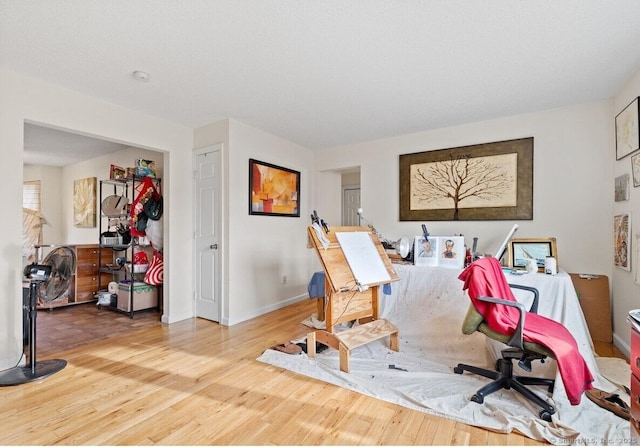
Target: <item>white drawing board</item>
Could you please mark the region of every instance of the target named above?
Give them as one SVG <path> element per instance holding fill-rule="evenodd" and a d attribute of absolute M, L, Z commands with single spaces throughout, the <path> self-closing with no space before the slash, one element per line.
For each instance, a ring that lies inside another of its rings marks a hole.
<path fill-rule="evenodd" d="M 390 276 L 368 232 L 336 232 L 336 237 L 357 283 L 361 285 L 371 285 L 385 283 L 391 280 Z"/>

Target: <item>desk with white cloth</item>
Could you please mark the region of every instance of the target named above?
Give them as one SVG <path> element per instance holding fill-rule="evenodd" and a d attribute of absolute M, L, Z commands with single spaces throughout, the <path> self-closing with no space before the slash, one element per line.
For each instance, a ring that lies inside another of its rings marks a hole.
<path fill-rule="evenodd" d="M 463 283 L 458 277 L 462 270 L 442 267 L 426 267 L 396 263 L 394 267 L 400 278 L 399 282 L 392 284 L 391 295 L 380 300 L 380 316 L 389 320 L 401 329 L 401 338 L 415 336 L 420 336 L 434 339 L 434 349 L 441 350 L 443 355 L 468 348 L 468 344 L 478 342 L 461 333 L 461 326 L 471 302 L 462 289 Z M 570 276 L 564 270 L 553 276 L 541 273 L 517 275 L 506 273 L 508 283 L 535 287 L 539 292 L 538 314 L 551 318 L 565 325 L 576 340 L 579 349 L 596 379 L 594 386 L 598 386 L 599 373 L 591 337 Z M 535 374 L 554 377 L 556 373 L 555 361 L 550 360 L 545 365 L 535 364 Z M 515 298 L 529 308 L 533 299 L 531 292 L 514 289 Z M 499 357 L 500 351 L 506 346 L 483 337 L 494 359 Z M 407 319 L 424 319 L 424 324 L 420 326 L 401 321 Z M 407 326 L 423 333 L 407 333 Z"/>

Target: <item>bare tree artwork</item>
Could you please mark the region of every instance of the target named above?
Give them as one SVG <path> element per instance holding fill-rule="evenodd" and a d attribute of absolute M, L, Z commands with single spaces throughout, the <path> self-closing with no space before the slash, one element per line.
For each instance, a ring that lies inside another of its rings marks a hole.
<path fill-rule="evenodd" d="M 514 206 L 517 200 L 516 193 L 517 180 L 514 167 L 517 163 L 517 154 L 511 154 L 481 157 L 473 157 L 469 154 L 464 154 L 445 160 L 411 165 L 411 210 L 447 208 L 453 210 L 453 220 L 459 220 L 459 209 L 463 207 Z"/>
<path fill-rule="evenodd" d="M 533 219 L 533 167 L 534 137 L 423 151 L 399 155 L 399 217 L 401 221 L 529 220 Z"/>

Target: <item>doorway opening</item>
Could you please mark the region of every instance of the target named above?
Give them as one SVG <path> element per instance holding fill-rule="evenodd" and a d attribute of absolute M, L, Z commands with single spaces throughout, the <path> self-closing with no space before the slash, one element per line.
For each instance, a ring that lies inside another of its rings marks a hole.
<path fill-rule="evenodd" d="M 360 172 L 360 168 L 358 167 L 347 170 L 341 172 L 342 198 L 342 207 L 341 220 L 343 226 L 357 226 L 361 223 L 357 211 L 360 207 L 361 197 Z"/>
<path fill-rule="evenodd" d="M 94 136 L 83 135 L 72 130 L 50 127 L 43 123 L 24 122 L 23 181 L 38 180 L 41 184 L 41 212 L 46 223 L 42 227 L 41 245 L 60 245 L 80 247 L 86 252 L 85 248 L 90 246 L 97 247 L 100 241 L 99 227 L 78 227 L 74 226 L 74 180 L 95 177 L 98 181 L 110 178 L 111 165 L 126 167 L 134 166 L 136 159 L 154 160 L 158 178 L 162 176 L 168 162 L 164 152 L 139 147 Z M 117 326 L 117 330 L 135 330 L 142 324 L 161 324 L 160 312 L 142 312 L 128 324 L 123 324 L 122 318 L 130 319 L 127 315 L 99 308 L 91 295 L 83 296 L 82 304 L 70 299 L 68 303 L 52 301 L 49 312 L 41 312 L 42 326 L 38 331 L 38 349 L 44 352 L 54 352 L 103 338 Z M 78 284 L 85 288 L 91 286 L 82 281 L 98 282 L 96 275 L 86 275 L 87 265 L 78 265 L 70 294 L 78 295 Z M 100 218 L 100 205 L 97 200 L 99 191 L 95 191 L 96 218 Z M 79 284 L 77 279 L 80 272 L 83 276 Z M 23 264 L 29 263 L 23 258 Z"/>

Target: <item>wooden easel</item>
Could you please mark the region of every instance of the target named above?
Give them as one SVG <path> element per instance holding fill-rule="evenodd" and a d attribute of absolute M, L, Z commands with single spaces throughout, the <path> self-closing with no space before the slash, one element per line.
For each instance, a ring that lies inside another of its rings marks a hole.
<path fill-rule="evenodd" d="M 349 372 L 349 355 L 351 350 L 387 336 L 390 336 L 390 349 L 399 351 L 398 338 L 398 329 L 387 320 L 378 318 L 378 299 L 379 287 L 382 283 L 370 284 L 367 290 L 361 291 L 357 288 L 356 281 L 335 233 L 356 231 L 369 233 L 390 277 L 389 283 L 400 279 L 394 269 L 377 235 L 366 227 L 333 227 L 329 233 L 323 233 L 330 243 L 327 249 L 324 248 L 313 227 L 307 229 L 310 243 L 316 250 L 325 271 L 325 297 L 318 299 L 318 318 L 325 320 L 327 330 L 317 330 L 307 335 L 307 354 L 311 357 L 315 357 L 316 340 L 321 343 L 340 351 L 340 369 L 345 372 Z M 335 334 L 334 327 L 342 322 L 358 321 L 358 325 Z"/>

